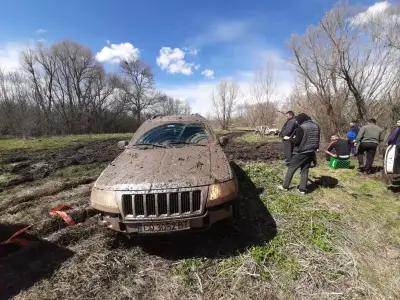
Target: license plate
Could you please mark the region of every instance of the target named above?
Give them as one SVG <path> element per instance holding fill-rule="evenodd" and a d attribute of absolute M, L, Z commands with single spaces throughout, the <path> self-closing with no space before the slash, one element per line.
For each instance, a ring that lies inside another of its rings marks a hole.
<path fill-rule="evenodd" d="M 168 222 L 162 222 L 156 223 L 142 224 L 138 226 L 138 232 L 142 233 L 161 232 L 182 231 L 190 228 L 189 221 L 170 221 Z"/>

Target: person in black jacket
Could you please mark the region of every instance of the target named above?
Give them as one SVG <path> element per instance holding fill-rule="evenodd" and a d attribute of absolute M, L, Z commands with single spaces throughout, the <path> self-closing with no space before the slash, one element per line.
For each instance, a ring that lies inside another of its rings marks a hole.
<path fill-rule="evenodd" d="M 293 144 L 290 140 L 296 128 L 296 122 L 295 115 L 293 111 L 287 111 L 286 114 L 287 120 L 283 126 L 281 130 L 279 135 L 282 139 L 284 156 L 285 158 L 285 162 L 287 165 L 290 161 L 293 153 Z"/>
<path fill-rule="evenodd" d="M 332 137 L 331 135 L 331 142 L 328 147 L 326 151 L 325 149 L 326 157 L 327 161 L 329 161 L 331 157 L 337 158 L 341 160 L 346 160 L 350 159 L 351 147 L 349 140 L 346 140 L 341 138 L 337 135 L 333 135 Z"/>
<path fill-rule="evenodd" d="M 277 187 L 280 189 L 285 191 L 289 190 L 290 185 L 295 172 L 301 167 L 301 180 L 298 189 L 301 194 L 305 194 L 307 191 L 307 185 L 309 169 L 316 158 L 316 152 L 319 148 L 320 140 L 320 129 L 318 125 L 312 121 L 310 117 L 306 114 L 302 113 L 296 116 L 296 121 L 298 125 L 290 140 L 293 144 L 294 148 L 293 155 L 288 165 L 288 169 L 282 185 Z"/>

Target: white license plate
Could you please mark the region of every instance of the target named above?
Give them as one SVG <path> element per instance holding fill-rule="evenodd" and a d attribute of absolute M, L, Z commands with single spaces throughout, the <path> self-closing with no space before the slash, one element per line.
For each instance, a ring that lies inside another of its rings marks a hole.
<path fill-rule="evenodd" d="M 138 232 L 143 233 L 161 232 L 165 232 L 180 231 L 189 229 L 190 227 L 189 221 L 169 221 L 167 222 L 162 222 L 154 223 L 142 224 L 138 226 Z"/>

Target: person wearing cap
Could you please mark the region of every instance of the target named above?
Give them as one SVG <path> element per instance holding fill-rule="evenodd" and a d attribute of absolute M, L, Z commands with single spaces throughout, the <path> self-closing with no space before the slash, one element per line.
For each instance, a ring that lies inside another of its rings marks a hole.
<path fill-rule="evenodd" d="M 359 130 L 357 123 L 357 121 L 353 121 L 351 122 L 350 123 L 350 129 L 347 131 L 346 136 L 351 148 L 351 154 L 355 156 L 356 154 L 356 150 L 355 141 L 358 134 Z"/>
<path fill-rule="evenodd" d="M 316 158 L 316 152 L 319 148 L 320 142 L 320 129 L 318 125 L 312 121 L 310 117 L 305 113 L 301 113 L 295 117 L 297 125 L 296 129 L 290 140 L 294 146 L 293 151 L 293 155 L 288 165 L 288 168 L 282 185 L 277 187 L 281 190 L 288 191 L 295 172 L 299 169 L 301 169 L 301 178 L 298 190 L 301 194 L 305 194 L 307 191 L 307 186 L 309 169 Z"/>
<path fill-rule="evenodd" d="M 295 113 L 292 111 L 287 111 L 286 114 L 287 119 L 282 128 L 279 135 L 282 139 L 283 149 L 285 159 L 285 163 L 288 164 L 289 163 L 293 153 L 293 144 L 290 140 L 296 128 L 296 124 Z"/>
<path fill-rule="evenodd" d="M 327 156 L 327 160 L 329 161 L 331 157 L 338 158 L 336 159 L 343 160 L 347 160 L 350 158 L 351 148 L 350 144 L 348 140 L 342 139 L 337 135 L 333 135 L 332 137 L 331 135 L 331 142 L 326 151 L 325 152 Z"/>
<path fill-rule="evenodd" d="M 384 136 L 384 130 L 376 125 L 376 120 L 372 118 L 368 120 L 368 124 L 362 127 L 359 132 L 356 139 L 356 145 L 358 145 L 358 151 L 357 156 L 359 164 L 358 172 L 365 172 L 369 174 L 373 173 L 373 164 L 377 148 L 380 143 L 383 142 Z M 365 162 L 363 161 L 365 156 Z"/>
<path fill-rule="evenodd" d="M 395 145 L 400 146 L 400 120 L 397 121 L 397 126 L 390 134 L 388 138 L 387 144 L 390 145 Z"/>

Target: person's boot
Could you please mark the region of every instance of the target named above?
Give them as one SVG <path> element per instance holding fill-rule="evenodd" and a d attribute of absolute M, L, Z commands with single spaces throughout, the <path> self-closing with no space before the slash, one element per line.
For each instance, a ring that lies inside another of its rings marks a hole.
<path fill-rule="evenodd" d="M 307 191 L 299 189 L 297 189 L 297 192 L 302 195 L 304 195 L 308 192 Z"/>
<path fill-rule="evenodd" d="M 289 189 L 284 187 L 282 186 L 284 185 L 279 185 L 277 186 L 278 190 L 285 191 L 289 191 Z"/>

